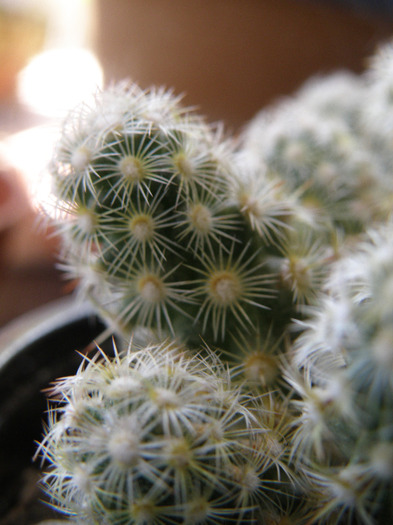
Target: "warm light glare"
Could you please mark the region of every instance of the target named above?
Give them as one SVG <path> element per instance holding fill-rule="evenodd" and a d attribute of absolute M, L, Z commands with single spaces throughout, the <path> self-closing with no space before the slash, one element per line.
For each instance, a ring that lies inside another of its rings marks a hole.
<path fill-rule="evenodd" d="M 34 112 L 45 116 L 56 117 L 62 116 L 71 108 L 96 92 L 98 88 L 102 87 L 103 79 L 103 72 L 97 59 L 90 51 L 80 48 L 60 48 L 46 51 L 36 56 L 20 73 L 18 85 L 18 95 L 21 102 Z"/>
<path fill-rule="evenodd" d="M 4 144 L 7 151 L 7 156 L 10 162 L 19 172 L 25 185 L 30 201 L 34 207 L 44 207 L 48 203 L 50 198 L 51 184 L 47 168 L 50 161 L 55 142 L 57 138 L 57 130 L 55 126 L 42 125 L 31 128 L 12 135 L 4 140 Z"/>

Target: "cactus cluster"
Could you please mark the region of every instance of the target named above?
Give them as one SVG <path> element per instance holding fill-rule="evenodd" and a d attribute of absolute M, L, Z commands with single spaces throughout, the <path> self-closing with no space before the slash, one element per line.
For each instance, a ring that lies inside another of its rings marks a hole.
<path fill-rule="evenodd" d="M 53 185 L 55 226 L 62 239 L 61 266 L 76 283 L 78 293 L 92 301 L 122 342 L 113 357 L 85 358 L 78 374 L 55 384 L 49 420 L 39 451 L 48 467 L 43 483 L 55 506 L 79 522 L 123 525 L 245 523 L 277 524 L 380 525 L 392 519 L 393 461 L 393 343 L 392 318 L 393 254 L 391 214 L 393 195 L 391 172 L 393 165 L 393 46 L 387 45 L 374 57 L 368 70 L 362 76 L 339 73 L 311 80 L 293 96 L 258 114 L 236 138 L 226 137 L 220 126 L 213 126 L 187 108 L 169 91 L 120 84 L 98 94 L 93 105 L 78 107 L 65 122 L 50 168 Z"/>

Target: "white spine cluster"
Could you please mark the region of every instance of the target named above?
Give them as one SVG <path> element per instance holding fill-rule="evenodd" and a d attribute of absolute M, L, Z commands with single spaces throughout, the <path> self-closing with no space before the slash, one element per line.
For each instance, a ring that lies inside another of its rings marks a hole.
<path fill-rule="evenodd" d="M 391 295 L 393 279 L 393 227 L 390 223 L 370 231 L 364 241 L 332 268 L 331 278 L 327 281 L 325 298 L 315 308 L 315 314 L 304 324 L 304 330 L 295 343 L 293 369 L 288 375 L 289 384 L 296 390 L 300 398 L 293 403 L 298 413 L 292 445 L 294 456 L 310 481 L 309 491 L 315 499 L 315 519 L 330 523 L 349 523 L 353 515 L 363 523 L 374 523 L 373 517 L 384 523 L 392 514 L 391 496 L 393 488 L 393 472 L 391 458 L 393 446 L 393 304 Z"/>
<path fill-rule="evenodd" d="M 189 355 L 186 350 L 171 343 L 164 343 L 119 355 L 117 351 L 113 360 L 103 355 L 90 360 L 86 358 L 76 376 L 62 380 L 54 387 L 47 432 L 38 451 L 49 464 L 43 483 L 55 506 L 81 523 L 134 524 L 163 524 L 256 523 L 277 498 L 279 479 L 284 476 L 285 468 L 280 461 L 280 456 L 261 446 L 265 441 L 264 434 L 273 430 L 269 424 L 269 413 L 232 384 L 229 372 L 216 356 Z"/>

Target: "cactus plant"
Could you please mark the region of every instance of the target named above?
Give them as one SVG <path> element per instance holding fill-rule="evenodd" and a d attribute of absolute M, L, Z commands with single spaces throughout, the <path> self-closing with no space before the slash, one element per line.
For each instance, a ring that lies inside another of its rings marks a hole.
<path fill-rule="evenodd" d="M 229 318 L 244 329 L 253 328 L 259 308 L 266 308 L 266 303 L 273 294 L 271 280 L 262 257 L 273 243 L 258 247 L 256 239 L 261 228 L 271 238 L 279 227 L 286 228 L 268 216 L 259 219 L 258 227 L 245 218 L 246 213 L 230 198 L 236 177 L 233 171 L 231 147 L 201 119 L 181 108 L 179 101 L 168 92 L 156 91 L 143 92 L 134 86 L 120 85 L 101 93 L 94 108 L 81 107 L 66 123 L 51 168 L 56 204 L 58 227 L 63 239 L 63 268 L 81 281 L 80 287 L 121 330 L 128 331 L 139 324 L 157 330 L 159 335 L 182 337 L 202 334 L 206 339 L 219 343 L 225 341 Z M 281 200 L 276 208 L 285 213 L 285 199 L 272 193 L 272 199 Z"/>
<path fill-rule="evenodd" d="M 80 295 L 89 299 L 116 330 L 129 337 L 134 329 L 141 327 L 154 331 L 158 338 L 172 337 L 193 347 L 199 347 L 201 336 L 208 345 L 223 348 L 228 360 L 239 364 L 239 356 L 247 359 L 248 344 L 237 344 L 244 333 L 249 334 L 249 341 L 269 333 L 276 355 L 283 352 L 283 333 L 296 313 L 298 302 L 303 304 L 313 298 L 330 255 L 312 241 L 309 245 L 292 225 L 297 215 L 297 205 L 285 190 L 280 180 L 267 177 L 262 167 L 246 160 L 236 148 L 236 141 L 225 139 L 220 126 L 212 126 L 180 104 L 180 100 L 165 90 L 142 91 L 136 85 L 120 84 L 98 94 L 92 106 L 83 105 L 72 112 L 65 122 L 50 168 L 53 188 L 55 226 L 62 240 L 61 267 L 75 281 Z M 292 257 L 290 276 L 283 270 L 285 261 Z M 276 377 L 280 377 L 278 359 Z"/>
<path fill-rule="evenodd" d="M 393 488 L 393 349 L 392 324 L 393 306 L 391 296 L 393 277 L 392 223 L 370 230 L 366 239 L 335 265 L 326 286 L 326 295 L 315 308 L 315 313 L 305 324 L 305 329 L 297 340 L 294 348 L 293 371 L 287 375 L 291 385 L 300 396 L 294 403 L 299 412 L 293 442 L 293 454 L 308 477 L 315 510 L 314 519 L 322 523 L 346 523 L 352 516 L 361 523 L 385 523 L 393 514 L 391 495 Z"/>
<path fill-rule="evenodd" d="M 191 524 L 214 523 L 256 523 L 273 510 L 283 496 L 287 474 L 285 465 L 273 451 L 273 447 L 262 446 L 270 437 L 265 435 L 268 430 L 273 431 L 270 413 L 257 400 L 251 399 L 231 382 L 230 374 L 216 354 L 201 357 L 170 341 L 136 350 L 130 346 L 127 351 L 120 354 L 115 350 L 115 357 L 111 360 L 102 353 L 91 359 L 86 358 L 76 375 L 62 380 L 54 386 L 47 433 L 38 450 L 50 465 L 42 481 L 55 506 L 81 523 L 146 524 L 183 523 Z"/>
<path fill-rule="evenodd" d="M 104 317 L 109 318 L 116 330 L 129 335 L 134 328 L 142 326 L 154 330 L 159 337 L 173 337 L 197 347 L 201 336 L 208 344 L 221 347 L 236 359 L 239 354 L 238 341 L 242 333 L 249 333 L 251 339 L 262 333 L 280 340 L 292 317 L 300 315 L 297 307 L 313 300 L 332 257 L 332 244 L 317 242 L 311 226 L 303 218 L 305 207 L 290 195 L 281 179 L 265 171 L 263 164 L 254 162 L 248 151 L 236 149 L 236 141 L 223 138 L 222 128 L 207 125 L 203 119 L 181 106 L 180 100 L 165 90 L 142 91 L 135 85 L 120 84 L 98 94 L 92 106 L 83 105 L 72 112 L 65 122 L 50 168 L 53 187 L 55 221 L 62 240 L 62 269 L 77 281 L 80 294 L 89 298 Z M 273 341 L 273 347 L 282 352 L 281 345 Z"/>
<path fill-rule="evenodd" d="M 116 352 L 113 361 L 105 356 L 85 359 L 77 374 L 56 384 L 48 424 L 39 452 L 49 465 L 43 484 L 57 508 L 81 521 L 120 524 L 176 523 L 363 524 L 383 523 L 393 515 L 390 497 L 393 488 L 392 395 L 392 226 L 389 221 L 393 192 L 391 180 L 391 108 L 393 45 L 378 53 L 368 72 L 360 76 L 337 74 L 308 82 L 292 99 L 256 116 L 236 141 L 224 137 L 221 127 L 214 127 L 181 105 L 180 99 L 164 89 L 142 91 L 135 85 L 120 84 L 98 94 L 93 106 L 82 105 L 66 120 L 50 169 L 53 182 L 55 222 L 62 239 L 62 268 L 76 281 L 79 294 L 89 298 L 125 340 L 143 331 L 142 346 L 136 351 L 134 342 Z"/>

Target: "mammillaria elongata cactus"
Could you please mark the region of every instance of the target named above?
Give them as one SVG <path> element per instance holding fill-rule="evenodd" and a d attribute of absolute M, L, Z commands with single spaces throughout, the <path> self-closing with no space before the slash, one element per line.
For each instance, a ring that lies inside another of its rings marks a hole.
<path fill-rule="evenodd" d="M 218 344 L 228 340 L 228 327 L 231 320 L 243 330 L 253 329 L 261 309 L 266 309 L 273 294 L 272 278 L 266 265 L 266 252 L 277 253 L 272 239 L 287 227 L 282 219 L 289 211 L 285 199 L 269 187 L 270 208 L 278 210 L 274 217 L 267 213 L 256 218 L 247 202 L 247 195 L 234 170 L 233 149 L 199 118 L 182 109 L 177 99 L 169 93 L 155 90 L 144 92 L 133 86 L 118 86 L 99 95 L 93 108 L 82 107 L 67 120 L 51 169 L 63 242 L 63 256 L 66 269 L 81 281 L 80 288 L 125 332 L 141 324 L 155 330 L 161 335 L 170 335 L 189 340 L 195 334 Z M 64 213 L 70 218 L 62 221 Z"/>
<path fill-rule="evenodd" d="M 181 106 L 180 100 L 165 90 L 142 91 L 135 86 L 120 85 L 98 94 L 94 107 L 82 106 L 67 119 L 51 167 L 54 190 L 57 228 L 62 238 L 62 266 L 77 281 L 80 294 L 89 298 L 125 339 L 143 327 L 147 344 L 135 353 L 132 343 L 115 353 L 115 358 L 87 358 L 75 377 L 58 382 L 46 432 L 39 450 L 50 465 L 43 483 L 58 509 L 85 522 L 122 524 L 211 523 L 381 524 L 392 518 L 393 463 L 392 248 L 393 229 L 389 222 L 393 191 L 391 176 L 393 47 L 387 45 L 375 58 L 369 71 L 361 76 L 338 74 L 311 81 L 290 100 L 255 117 L 237 141 L 224 140 L 221 132 Z M 293 317 L 302 334 L 291 331 Z"/>
<path fill-rule="evenodd" d="M 44 477 L 45 488 L 60 509 L 84 523 L 128 524 L 217 523 L 257 523 L 271 513 L 283 495 L 286 466 L 267 444 L 273 438 L 268 435 L 270 414 L 259 401 L 249 399 L 239 387 L 232 384 L 229 371 L 212 352 L 206 357 L 188 352 L 172 343 L 165 342 L 158 345 L 150 345 L 138 351 L 130 348 L 121 355 L 116 352 L 113 361 L 101 354 L 101 359 L 86 359 L 76 376 L 61 381 L 53 390 L 61 396 L 54 399 L 50 413 L 50 427 L 39 452 L 55 466 Z"/>
<path fill-rule="evenodd" d="M 299 468 L 305 470 L 310 484 L 310 493 L 314 498 L 315 520 L 327 519 L 329 523 L 341 523 L 341 519 L 359 519 L 361 523 L 373 523 L 372 516 L 379 518 L 379 523 L 387 523 L 393 514 L 392 498 L 393 480 L 393 308 L 391 293 L 393 282 L 393 228 L 391 224 L 369 232 L 367 239 L 336 265 L 326 286 L 326 295 L 315 308 L 315 313 L 306 323 L 306 328 L 295 344 L 293 371 L 288 380 L 301 397 L 295 403 L 299 411 L 293 442 L 293 453 L 299 463 Z"/>

